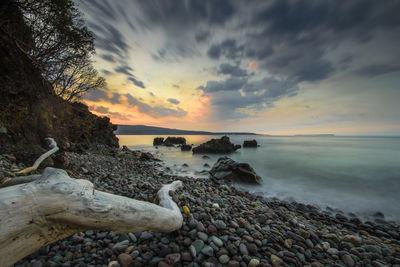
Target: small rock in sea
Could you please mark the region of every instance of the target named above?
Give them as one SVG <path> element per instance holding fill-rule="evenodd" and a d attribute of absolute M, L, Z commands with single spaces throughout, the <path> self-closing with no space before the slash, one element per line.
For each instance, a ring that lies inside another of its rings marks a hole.
<path fill-rule="evenodd" d="M 182 167 L 188 167 L 188 164 L 184 163 L 183 165 L 182 163 Z"/>
<path fill-rule="evenodd" d="M 207 163 L 206 162 L 203 166 L 203 167 L 208 168 L 211 166 Z"/>
<path fill-rule="evenodd" d="M 121 253 L 123 254 L 118 255 L 118 261 L 122 267 L 127 267 L 131 264 L 133 259 L 132 258 L 131 256 L 125 253 Z"/>
<path fill-rule="evenodd" d="M 256 147 L 258 146 L 257 141 L 253 139 L 254 140 L 245 140 L 243 144 L 243 147 Z"/>
<path fill-rule="evenodd" d="M 203 154 L 202 159 L 210 159 L 210 157 L 206 155 L 204 155 Z"/>

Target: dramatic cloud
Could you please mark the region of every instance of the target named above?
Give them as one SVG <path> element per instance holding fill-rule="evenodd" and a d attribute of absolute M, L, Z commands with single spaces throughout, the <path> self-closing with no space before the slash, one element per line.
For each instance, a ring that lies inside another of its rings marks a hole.
<path fill-rule="evenodd" d="M 241 57 L 242 56 L 244 51 L 244 46 L 242 45 L 238 45 L 235 39 L 226 39 L 226 40 L 222 42 L 219 44 L 215 44 L 210 47 L 208 51 L 208 56 L 213 59 L 219 59 L 222 55 L 226 58 L 234 60 Z"/>
<path fill-rule="evenodd" d="M 171 103 L 176 105 L 180 103 L 180 101 L 176 99 L 172 98 L 168 98 L 167 101 Z"/>
<path fill-rule="evenodd" d="M 344 1 L 256 0 L 252 1 L 204 0 L 140 0 L 102 1 L 88 0 L 81 3 L 88 22 L 89 29 L 94 32 L 96 39 L 95 44 L 101 71 L 112 81 L 123 76 L 125 80 L 108 84 L 134 85 L 141 88 L 149 88 L 162 99 L 157 99 L 153 93 L 140 91 L 130 99 L 130 105 L 155 118 L 163 118 L 169 116 L 182 117 L 188 114 L 195 114 L 205 120 L 202 116 L 208 116 L 213 119 L 233 119 L 249 117 L 268 112 L 283 103 L 299 101 L 304 106 L 308 106 L 307 101 L 323 101 L 318 105 L 308 105 L 314 107 L 326 107 L 333 95 L 343 100 L 342 106 L 349 106 L 350 96 L 357 102 L 362 98 L 365 103 L 359 110 L 376 103 L 378 98 L 383 102 L 398 98 L 398 75 L 400 78 L 400 54 L 398 48 L 400 41 L 400 1 L 392 0 L 383 1 L 363 0 Z M 114 103 L 125 102 L 122 97 L 133 88 L 124 88 L 120 95 L 99 92 L 87 94 L 86 99 L 99 99 Z M 167 102 L 184 107 L 171 109 L 156 105 L 167 95 L 173 96 Z M 192 102 L 211 109 L 210 111 L 201 110 L 194 112 L 187 104 Z M 362 110 L 366 117 L 376 116 L 369 110 Z M 369 87 L 363 83 L 367 80 L 375 80 L 375 84 Z M 363 89 L 369 92 L 362 95 Z M 354 112 L 361 112 L 354 107 Z M 388 80 L 377 83 L 384 78 Z"/>
<path fill-rule="evenodd" d="M 151 106 L 147 104 L 140 101 L 131 95 L 129 94 L 125 94 L 125 96 L 128 100 L 128 102 L 131 106 L 135 106 L 138 107 L 139 112 L 149 115 L 155 118 L 168 117 L 183 117 L 187 115 L 187 112 L 182 109 L 178 107 L 177 109 L 172 109 L 161 106 Z"/>
<path fill-rule="evenodd" d="M 245 69 L 241 69 L 238 65 L 233 65 L 224 63 L 220 65 L 218 70 L 218 74 L 222 74 L 234 76 L 239 77 L 243 77 L 248 75 L 247 71 Z"/>
<path fill-rule="evenodd" d="M 146 88 L 143 82 L 138 80 L 133 76 L 131 77 L 129 77 L 128 80 L 129 80 L 134 84 L 139 87 L 143 88 L 144 89 Z"/>

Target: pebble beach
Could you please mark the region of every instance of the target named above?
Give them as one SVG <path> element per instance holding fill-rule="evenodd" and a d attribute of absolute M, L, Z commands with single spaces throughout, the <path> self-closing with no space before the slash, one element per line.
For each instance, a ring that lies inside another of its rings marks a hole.
<path fill-rule="evenodd" d="M 154 202 L 157 192 L 162 185 L 178 180 L 183 181 L 184 187 L 173 194 L 173 198 L 182 211 L 184 222 L 181 229 L 171 233 L 142 232 L 121 234 L 117 235 L 112 232 L 89 231 L 77 233 L 70 237 L 42 248 L 35 253 L 16 263 L 15 266 L 161 266 L 324 266 L 400 266 L 400 226 L 393 222 L 388 222 L 378 213 L 375 222 L 363 221 L 356 217 L 349 217 L 338 211 L 328 212 L 312 205 L 268 199 L 241 191 L 230 184 L 223 181 L 212 179 L 200 179 L 171 175 L 164 171 L 161 163 L 150 154 L 123 148 L 88 152 L 81 154 L 66 152 L 64 156 L 65 169 L 71 177 L 88 180 L 94 183 L 95 189 L 145 201 Z M 0 178 L 12 177 L 15 170 L 23 168 L 23 164 L 18 164 L 12 155 L 0 155 Z"/>

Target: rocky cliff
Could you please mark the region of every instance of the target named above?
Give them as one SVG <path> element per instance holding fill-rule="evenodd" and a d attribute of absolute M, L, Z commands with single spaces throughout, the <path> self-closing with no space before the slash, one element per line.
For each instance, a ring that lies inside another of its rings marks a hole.
<path fill-rule="evenodd" d="M 45 146 L 44 138 L 48 136 L 53 137 L 57 142 L 61 150 L 82 151 L 92 148 L 105 146 L 118 147 L 118 141 L 113 132 L 116 128 L 108 119 L 99 117 L 89 112 L 88 107 L 81 103 L 73 103 L 67 102 L 54 94 L 51 85 L 41 77 L 40 71 L 35 68 L 29 56 L 29 50 L 33 44 L 29 29 L 24 23 L 21 13 L 12 1 L 5 1 L 0 6 L 0 121 L 0 153 L 12 153 L 21 161 L 30 161 L 43 151 L 42 147 Z"/>

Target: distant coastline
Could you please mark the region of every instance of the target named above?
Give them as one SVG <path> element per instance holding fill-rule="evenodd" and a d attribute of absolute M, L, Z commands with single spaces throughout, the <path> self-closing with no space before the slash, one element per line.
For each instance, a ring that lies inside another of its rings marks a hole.
<path fill-rule="evenodd" d="M 113 132 L 117 135 L 259 135 L 255 133 L 245 132 L 216 132 L 200 131 L 184 130 L 167 128 L 151 126 L 141 125 L 118 125 L 117 131 Z"/>

